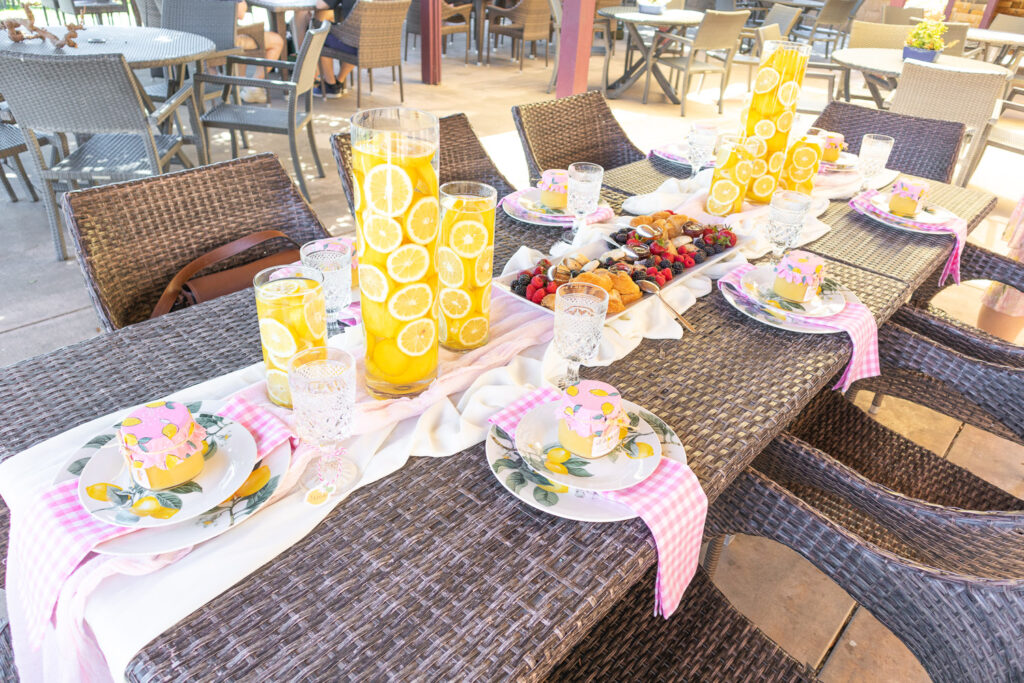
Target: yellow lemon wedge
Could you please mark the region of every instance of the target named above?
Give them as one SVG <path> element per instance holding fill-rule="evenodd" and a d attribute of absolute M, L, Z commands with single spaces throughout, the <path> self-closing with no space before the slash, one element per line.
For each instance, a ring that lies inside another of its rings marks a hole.
<path fill-rule="evenodd" d="M 466 258 L 474 258 L 481 254 L 487 246 L 488 234 L 484 225 L 480 221 L 465 220 L 457 223 L 452 227 L 449 237 L 449 246 L 460 256 Z"/>
<path fill-rule="evenodd" d="M 388 254 L 401 245 L 403 234 L 401 225 L 394 218 L 366 213 L 364 217 L 361 234 L 368 247 L 382 254 Z"/>
<path fill-rule="evenodd" d="M 461 344 L 467 347 L 471 347 L 476 346 L 484 342 L 488 335 L 489 325 L 487 318 L 481 317 L 475 317 L 466 321 L 461 328 L 459 336 Z"/>
<path fill-rule="evenodd" d="M 398 216 L 406 212 L 413 200 L 413 184 L 408 173 L 401 167 L 395 164 L 383 163 L 374 167 L 368 172 L 364 181 L 363 194 L 368 207 L 375 213 L 382 216 Z"/>
<path fill-rule="evenodd" d="M 388 301 L 388 312 L 396 319 L 402 321 L 410 321 L 427 315 L 433 302 L 433 293 L 428 285 L 423 283 L 415 283 L 404 287 L 396 292 Z"/>
<path fill-rule="evenodd" d="M 267 351 L 275 356 L 289 358 L 298 351 L 296 340 L 287 326 L 272 318 L 266 318 L 259 321 L 259 327 L 262 342 Z"/>
<path fill-rule="evenodd" d="M 440 294 L 440 306 L 442 311 L 447 318 L 458 319 L 464 317 L 470 312 L 472 305 L 471 297 L 464 290 L 449 288 L 443 288 Z"/>
<path fill-rule="evenodd" d="M 417 244 L 406 244 L 396 249 L 388 256 L 386 264 L 388 274 L 395 282 L 402 283 L 416 282 L 425 276 L 430 266 L 430 256 L 426 248 Z"/>
<path fill-rule="evenodd" d="M 465 277 L 462 261 L 454 251 L 448 247 L 442 246 L 437 248 L 436 259 L 436 265 L 439 279 L 444 286 L 449 287 L 459 287 L 464 283 Z"/>
<path fill-rule="evenodd" d="M 432 196 L 425 196 L 415 202 L 409 212 L 406 219 L 406 233 L 413 242 L 419 245 L 427 245 L 435 239 L 439 223 L 439 209 L 438 200 Z"/>
<path fill-rule="evenodd" d="M 474 266 L 475 278 L 475 282 L 478 287 L 488 284 L 492 276 L 493 268 L 493 258 L 494 248 L 488 245 L 476 259 Z"/>
<path fill-rule="evenodd" d="M 438 337 L 437 327 L 432 319 L 424 318 L 410 323 L 404 327 L 398 336 L 397 343 L 399 350 L 409 356 L 420 356 L 426 353 L 436 345 Z"/>

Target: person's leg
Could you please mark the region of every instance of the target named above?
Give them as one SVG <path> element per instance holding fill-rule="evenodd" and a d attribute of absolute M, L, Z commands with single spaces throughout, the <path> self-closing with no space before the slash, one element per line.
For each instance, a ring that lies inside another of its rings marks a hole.
<path fill-rule="evenodd" d="M 265 58 L 275 60 L 281 59 L 285 45 L 285 41 L 278 33 L 267 31 L 264 34 Z M 264 69 L 263 71 L 268 71 Z"/>
<path fill-rule="evenodd" d="M 983 304 L 979 311 L 977 326 L 981 329 L 1011 343 L 1017 343 L 1017 339 L 1024 330 L 1024 316 L 1014 315 L 997 310 L 987 305 Z"/>

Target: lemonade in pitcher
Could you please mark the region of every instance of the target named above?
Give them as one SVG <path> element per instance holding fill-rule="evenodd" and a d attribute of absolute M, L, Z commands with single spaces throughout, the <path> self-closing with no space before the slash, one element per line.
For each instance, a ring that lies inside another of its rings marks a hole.
<path fill-rule="evenodd" d="M 489 318 L 493 264 L 494 226 L 497 191 L 492 186 L 476 182 L 458 181 L 444 184 L 440 189 L 442 214 L 441 234 L 436 253 L 437 270 L 440 283 L 439 298 L 439 336 L 441 345 L 450 350 L 463 351 L 478 348 L 486 343 L 489 337 Z"/>
<path fill-rule="evenodd" d="M 290 358 L 299 351 L 326 344 L 327 328 L 322 274 L 315 269 L 301 266 L 276 266 L 260 271 L 253 279 L 263 356 L 265 364 L 268 397 L 276 404 L 291 408 L 291 397 L 287 376 Z"/>
<path fill-rule="evenodd" d="M 738 136 L 727 135 L 722 136 L 705 208 L 710 215 L 724 216 L 741 211 L 752 169 L 754 157 Z"/>
<path fill-rule="evenodd" d="M 359 291 L 366 344 L 366 387 L 373 396 L 384 398 L 415 395 L 425 390 L 437 375 L 438 355 L 438 289 L 435 256 L 439 226 L 439 211 L 437 170 L 438 124 L 436 116 L 402 107 L 362 111 L 352 117 L 353 191 L 358 230 L 357 246 Z"/>

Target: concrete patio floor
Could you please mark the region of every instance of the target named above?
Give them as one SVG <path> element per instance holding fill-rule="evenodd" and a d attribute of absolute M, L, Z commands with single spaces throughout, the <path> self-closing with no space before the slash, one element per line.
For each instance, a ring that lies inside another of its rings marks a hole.
<path fill-rule="evenodd" d="M 817 668 L 825 681 L 928 680 L 926 673 L 908 650 L 865 610 L 859 609 L 848 595 L 797 554 L 763 539 L 736 537 L 725 550 L 715 581 L 738 607 L 796 658 Z M 101 331 L 76 260 L 55 262 L 45 211 L 41 203 L 31 203 L 17 178 L 9 177 L 23 199 L 15 204 L 0 198 L 0 238 L 7 247 L 0 252 L 0 288 L 7 292 L 0 310 L 0 366 L 94 336 Z M 550 73 L 542 58 L 527 61 L 522 73 L 510 60 L 507 43 L 493 53 L 491 66 L 464 65 L 461 36 L 443 60 L 443 85 L 434 87 L 420 84 L 418 54 L 405 66 L 405 105 L 431 111 L 439 115 L 465 112 L 496 163 L 516 187 L 527 185 L 526 166 L 510 113 L 511 106 L 550 98 L 545 92 Z M 1024 496 L 1024 449 L 916 405 L 888 398 L 876 418 L 925 446 L 1018 496 Z M 691 121 L 716 117 L 717 80 L 709 77 L 706 89 L 689 94 L 687 119 L 654 87 L 649 105 L 641 104 L 642 82 L 610 105 L 641 150 L 683 136 Z M 329 149 L 329 134 L 346 130 L 348 117 L 356 111 L 354 92 L 339 99 L 316 102 L 316 139 L 327 175 L 316 179 L 308 148 L 300 139 L 299 149 L 314 208 L 331 231 L 339 235 L 354 230 Z M 970 185 L 999 195 L 999 206 L 971 239 L 996 250 L 1004 249 L 1000 239 L 1006 219 L 1023 188 L 1019 185 L 1024 160 L 1007 152 L 991 151 L 986 154 Z M 938 303 L 954 314 L 973 323 L 985 283 L 967 283 L 944 292 Z M 386 70 L 377 70 L 374 94 L 364 91 L 363 108 L 398 105 L 398 90 Z M 728 88 L 723 122 L 736 122 L 745 92 L 745 69 L 738 67 Z M 292 169 L 286 138 L 252 134 L 249 153 L 273 151 L 291 173 Z M 213 135 L 212 161 L 228 159 L 230 152 L 226 135 Z M 602 58 L 595 56 L 590 64 L 590 87 L 599 87 Z M 621 67 L 624 49 L 613 59 L 613 72 Z M 870 395 L 862 394 L 856 402 L 866 408 Z"/>

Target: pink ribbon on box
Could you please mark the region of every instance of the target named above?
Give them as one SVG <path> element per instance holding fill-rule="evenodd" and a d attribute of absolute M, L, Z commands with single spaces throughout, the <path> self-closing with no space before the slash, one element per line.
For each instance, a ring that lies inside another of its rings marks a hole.
<path fill-rule="evenodd" d="M 520 202 L 520 197 L 534 188 L 528 188 L 511 193 L 502 199 L 500 203 L 515 218 L 525 221 L 539 222 L 561 227 L 567 227 L 572 224 L 573 218 L 571 214 L 559 215 L 546 215 L 524 207 Z M 610 207 L 600 206 L 596 211 L 583 219 L 586 224 L 597 224 L 606 222 L 615 217 L 614 211 Z"/>
<path fill-rule="evenodd" d="M 655 595 L 655 614 L 667 618 L 676 610 L 696 570 L 707 510 L 707 499 L 695 474 L 685 464 L 663 457 L 654 473 L 642 482 L 626 489 L 600 493 L 607 499 L 626 505 L 644 520 L 653 535 L 658 556 L 658 567 Z M 519 421 L 536 406 L 559 401 L 560 393 L 549 386 L 529 392 L 492 416 L 489 421 L 513 437 Z"/>
<path fill-rule="evenodd" d="M 799 316 L 800 324 L 847 332 L 852 342 L 851 358 L 842 376 L 833 389 L 840 389 L 845 392 L 855 380 L 880 375 L 877 335 L 877 324 L 869 309 L 861 302 L 848 300 L 842 311 L 834 315 L 825 317 L 815 317 Z M 754 268 L 752 264 L 745 264 L 732 270 L 718 281 L 719 290 L 728 287 L 735 294 L 752 302 L 760 308 L 761 304 L 745 292 L 741 284 L 742 276 Z"/>
<path fill-rule="evenodd" d="M 967 224 L 964 219 L 958 218 L 946 224 L 938 225 L 922 223 L 890 214 L 879 209 L 870 200 L 879 193 L 874 190 L 868 190 L 849 200 L 849 205 L 860 214 L 877 216 L 890 221 L 895 220 L 903 225 L 927 232 L 952 234 L 955 240 L 954 247 L 940 276 L 939 285 L 943 286 L 951 274 L 957 284 L 961 282 L 960 271 L 960 263 L 967 236 Z"/>

